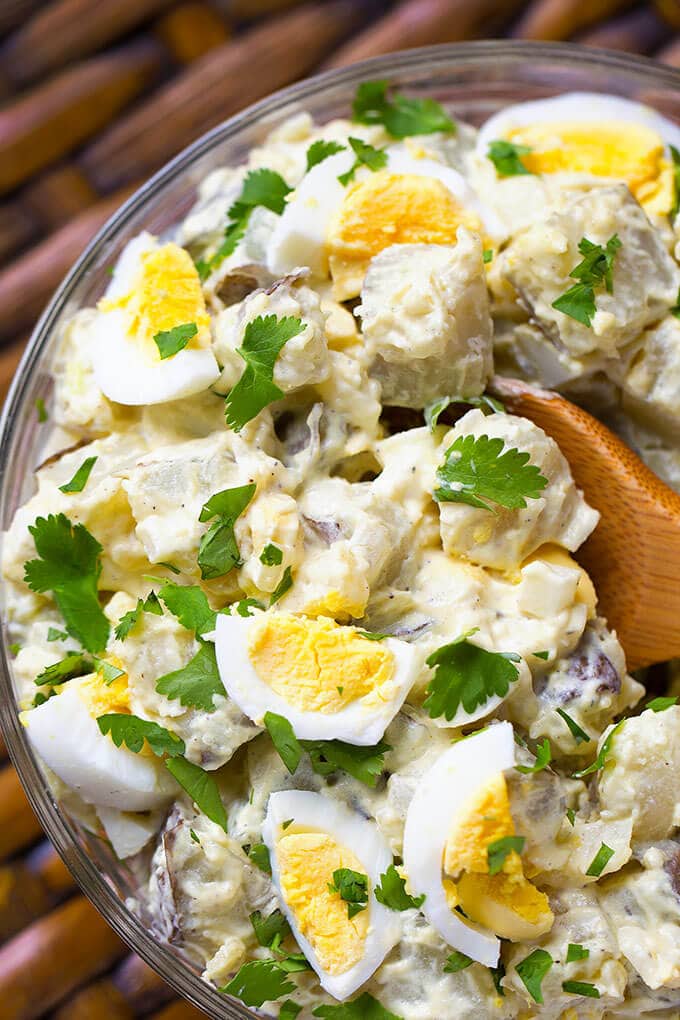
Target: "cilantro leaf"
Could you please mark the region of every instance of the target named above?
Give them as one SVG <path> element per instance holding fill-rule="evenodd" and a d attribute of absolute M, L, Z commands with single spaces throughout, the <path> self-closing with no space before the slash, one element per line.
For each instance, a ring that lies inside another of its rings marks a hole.
<path fill-rule="evenodd" d="M 249 858 L 259 869 L 268 874 L 271 874 L 271 866 L 269 850 L 264 842 L 243 848 Z"/>
<path fill-rule="evenodd" d="M 373 998 L 369 993 L 365 992 L 355 1000 L 337 1005 L 320 1005 L 311 1012 L 313 1016 L 322 1018 L 322 1020 L 402 1020 L 402 1018 L 386 1010 L 379 1001 Z"/>
<path fill-rule="evenodd" d="M 573 808 L 568 808 L 566 811 L 566 816 L 571 826 L 574 827 L 575 823 L 575 817 L 576 813 Z"/>
<path fill-rule="evenodd" d="M 505 860 L 510 853 L 515 852 L 520 855 L 524 849 L 525 841 L 525 837 L 512 835 L 499 838 L 488 845 L 487 850 L 488 867 L 490 876 L 497 874 L 502 870 Z"/>
<path fill-rule="evenodd" d="M 454 718 L 461 704 L 466 712 L 470 714 L 494 695 L 506 697 L 510 684 L 518 680 L 519 671 L 513 663 L 521 660 L 513 653 L 493 653 L 468 642 L 469 631 L 453 642 L 439 648 L 426 659 L 427 665 L 436 670 L 428 685 L 423 706 L 432 719 L 443 715 L 449 721 Z"/>
<path fill-rule="evenodd" d="M 482 254 L 484 264 L 490 264 L 493 260 L 493 256 L 494 254 L 493 249 L 484 249 Z"/>
<path fill-rule="evenodd" d="M 588 958 L 591 951 L 579 944 L 569 943 L 566 959 L 566 964 Z"/>
<path fill-rule="evenodd" d="M 504 405 L 497 399 L 487 394 L 471 397 L 455 396 L 442 397 L 424 408 L 424 420 L 432 433 L 441 415 L 451 404 L 466 404 L 480 409 L 485 415 L 493 413 L 503 413 L 505 409 Z"/>
<path fill-rule="evenodd" d="M 374 894 L 377 901 L 390 909 L 397 911 L 403 911 L 414 908 L 419 908 L 425 900 L 425 895 L 414 897 L 407 893 L 405 880 L 399 873 L 393 863 L 388 868 L 386 872 L 380 876 L 379 884 L 374 888 Z"/>
<path fill-rule="evenodd" d="M 548 952 L 542 949 L 536 949 L 515 966 L 516 971 L 533 999 L 536 1003 L 543 1004 L 542 982 L 552 966 L 554 961 Z"/>
<path fill-rule="evenodd" d="M 195 632 L 198 636 L 213 629 L 215 625 L 216 612 L 211 609 L 206 596 L 200 587 L 179 585 L 168 581 L 159 591 L 159 597 L 173 615 L 177 618 L 181 625 Z"/>
<path fill-rule="evenodd" d="M 190 836 L 192 841 L 202 847 L 201 841 L 199 837 L 193 828 L 190 828 Z"/>
<path fill-rule="evenodd" d="M 296 737 L 291 723 L 283 716 L 267 711 L 264 716 L 264 722 L 276 750 L 289 772 L 294 774 L 299 764 L 303 754 L 302 746 Z"/>
<path fill-rule="evenodd" d="M 449 955 L 443 969 L 445 973 L 456 973 L 469 967 L 474 961 L 465 954 L 459 951 L 455 951 Z"/>
<path fill-rule="evenodd" d="M 532 175 L 532 171 L 522 162 L 521 157 L 531 154 L 532 149 L 526 146 L 515 144 L 506 140 L 496 140 L 490 142 L 487 157 L 495 166 L 498 176 L 503 177 L 522 175 Z"/>
<path fill-rule="evenodd" d="M 247 597 L 232 604 L 229 608 L 231 616 L 233 608 L 239 616 L 248 617 L 255 615 L 254 613 L 250 611 L 253 608 L 263 610 L 266 608 L 264 604 L 258 600 L 253 598 Z"/>
<path fill-rule="evenodd" d="M 285 568 L 282 578 L 274 590 L 270 598 L 270 607 L 277 603 L 290 589 L 293 583 L 291 566 L 290 565 Z"/>
<path fill-rule="evenodd" d="M 437 469 L 437 477 L 441 486 L 434 491 L 434 499 L 439 502 L 458 502 L 495 512 L 494 503 L 509 509 L 525 508 L 527 498 L 537 499 L 549 482 L 535 465 L 529 464 L 530 454 L 514 448 L 506 448 L 503 439 L 483 436 L 464 435 L 458 437 L 446 452 L 444 464 Z"/>
<path fill-rule="evenodd" d="M 227 815 L 222 801 L 217 783 L 213 775 L 183 757 L 176 757 L 165 760 L 165 766 L 202 812 L 212 821 L 218 825 L 227 833 Z"/>
<path fill-rule="evenodd" d="M 391 749 L 390 745 L 382 741 L 372 746 L 357 746 L 337 740 L 322 741 L 302 741 L 303 748 L 309 753 L 313 771 L 320 775 L 328 775 L 338 770 L 342 770 L 367 786 L 374 787 L 384 768 L 384 754 Z"/>
<path fill-rule="evenodd" d="M 183 668 L 161 676 L 156 682 L 155 688 L 158 694 L 162 694 L 173 700 L 177 699 L 185 708 L 196 708 L 211 713 L 216 709 L 213 699 L 216 694 L 225 694 L 225 690 L 220 678 L 216 660 L 215 646 L 211 643 L 203 643 L 193 658 Z"/>
<path fill-rule="evenodd" d="M 118 748 L 124 743 L 131 752 L 138 753 L 142 750 L 145 740 L 155 755 L 177 757 L 185 753 L 185 745 L 183 740 L 165 728 L 155 723 L 127 713 L 108 713 L 97 718 L 97 723 L 102 734 L 109 735 Z"/>
<path fill-rule="evenodd" d="M 676 304 L 670 308 L 670 314 L 677 318 L 680 318 L 680 287 L 676 299 Z"/>
<path fill-rule="evenodd" d="M 211 579 L 225 575 L 234 567 L 241 563 L 239 551 L 234 532 L 234 524 L 249 504 L 256 491 L 256 483 L 252 483 L 223 490 L 215 494 L 205 503 L 199 516 L 199 522 L 206 522 L 218 518 L 200 540 L 198 558 L 202 579 Z"/>
<path fill-rule="evenodd" d="M 93 456 L 85 459 L 75 473 L 70 481 L 60 486 L 59 489 L 64 493 L 77 493 L 83 490 L 88 480 L 93 467 L 97 460 L 97 456 Z"/>
<path fill-rule="evenodd" d="M 106 660 L 98 659 L 95 662 L 97 672 L 100 676 L 106 686 L 109 686 L 118 678 L 125 675 L 125 670 L 119 668 Z"/>
<path fill-rule="evenodd" d="M 261 564 L 268 566 L 272 566 L 281 565 L 283 558 L 283 553 L 281 549 L 272 543 L 267 543 L 264 547 L 259 557 Z"/>
<path fill-rule="evenodd" d="M 580 281 L 553 302 L 552 307 L 576 320 L 587 327 L 591 326 L 596 310 L 594 288 L 604 283 L 607 293 L 613 293 L 613 266 L 618 251 L 623 245 L 615 233 L 607 242 L 604 248 L 583 237 L 577 246 L 584 259 L 571 271 L 570 276 Z"/>
<path fill-rule="evenodd" d="M 260 1007 L 266 1002 L 275 1000 L 294 991 L 296 987 L 294 983 L 290 981 L 285 970 L 275 960 L 257 960 L 248 962 L 241 967 L 233 979 L 225 986 L 220 989 L 221 992 L 232 995 L 239 999 L 247 1006 Z"/>
<path fill-rule="evenodd" d="M 353 179 L 357 169 L 363 165 L 367 166 L 370 170 L 375 171 L 382 169 L 387 165 L 387 154 L 382 150 L 378 149 L 363 141 L 357 138 L 349 137 L 348 141 L 356 157 L 355 161 L 349 171 L 338 176 L 338 180 L 344 187 Z"/>
<path fill-rule="evenodd" d="M 574 737 L 577 744 L 590 742 L 591 738 L 576 722 L 573 718 L 569 716 L 567 712 L 560 708 L 556 709 L 557 714 L 561 717 Z"/>
<path fill-rule="evenodd" d="M 37 417 L 39 423 L 45 423 L 48 419 L 48 414 L 43 398 L 38 397 L 35 401 L 35 405 Z"/>
<path fill-rule="evenodd" d="M 283 211 L 286 197 L 292 190 L 278 173 L 266 168 L 261 168 L 249 172 L 245 178 L 239 198 L 232 205 L 228 211 L 229 220 L 225 230 L 224 242 L 202 269 L 202 278 L 221 264 L 224 259 L 233 253 L 245 233 L 252 210 L 258 206 L 262 206 L 280 215 Z"/>
<path fill-rule="evenodd" d="M 154 592 L 152 590 L 146 600 L 138 598 L 136 607 L 123 615 L 120 619 L 113 633 L 117 639 L 122 641 L 126 639 L 129 634 L 139 621 L 144 611 L 153 615 L 162 615 L 162 609 Z"/>
<path fill-rule="evenodd" d="M 592 861 L 587 870 L 586 875 L 594 877 L 599 877 L 609 861 L 614 855 L 615 851 L 603 842 Z"/>
<path fill-rule="evenodd" d="M 534 657 L 538 658 L 544 661 L 548 660 L 550 656 L 550 652 L 547 650 L 540 650 L 532 653 Z"/>
<path fill-rule="evenodd" d="M 496 967 L 488 967 L 491 976 L 498 995 L 505 998 L 505 992 L 501 983 L 506 973 L 506 969 L 502 959 L 500 959 Z"/>
<path fill-rule="evenodd" d="M 381 124 L 392 137 L 400 139 L 411 136 L 441 132 L 454 133 L 456 129 L 455 125 L 438 102 L 430 98 L 420 99 L 410 99 L 398 93 L 394 93 L 388 98 L 389 81 L 366 81 L 358 86 L 352 109 L 352 119 L 356 122 L 367 124 Z"/>
<path fill-rule="evenodd" d="M 580 779 L 602 769 L 605 765 L 612 747 L 613 740 L 616 734 L 624 724 L 625 720 L 620 720 L 610 731 L 604 741 L 594 762 L 588 767 L 573 774 L 573 778 Z"/>
<path fill-rule="evenodd" d="M 676 705 L 678 701 L 678 697 L 656 697 L 648 702 L 644 707 L 653 711 L 654 712 L 659 712 L 664 711 Z"/>
<path fill-rule="evenodd" d="M 94 661 L 88 656 L 78 651 L 69 651 L 64 658 L 46 667 L 35 679 L 35 684 L 39 686 L 49 685 L 56 686 L 69 680 L 94 672 Z"/>
<path fill-rule="evenodd" d="M 39 558 L 26 562 L 24 580 L 32 591 L 40 593 L 51 591 L 65 621 L 67 631 L 89 651 L 95 653 L 106 647 L 109 634 L 109 625 L 99 603 L 97 585 L 101 570 L 101 545 L 82 524 L 73 525 L 66 515 L 62 514 L 40 517 L 29 527 Z"/>
<path fill-rule="evenodd" d="M 306 170 L 307 172 L 327 158 L 344 150 L 345 146 L 335 141 L 327 141 L 320 139 L 310 145 L 307 151 L 306 157 L 307 161 Z"/>
<path fill-rule="evenodd" d="M 179 325 L 165 331 L 161 331 L 154 335 L 154 339 L 160 355 L 160 359 L 164 360 L 176 354 L 187 346 L 188 342 L 199 332 L 196 323 L 191 322 Z"/>
<path fill-rule="evenodd" d="M 292 932 L 287 920 L 279 909 L 276 909 L 266 917 L 263 917 L 261 911 L 257 910 L 248 916 L 259 944 L 264 947 L 270 948 L 277 947 Z"/>
<path fill-rule="evenodd" d="M 532 766 L 527 766 L 521 765 L 515 766 L 516 770 L 523 774 L 530 774 L 539 772 L 543 770 L 549 765 L 552 760 L 552 753 L 549 740 L 546 737 L 538 746 L 536 753 L 536 760 Z"/>
<path fill-rule="evenodd" d="M 328 884 L 329 892 L 338 893 L 343 901 L 347 902 L 349 920 L 368 907 L 368 876 L 348 868 L 340 868 L 333 871 L 333 882 Z"/>
<path fill-rule="evenodd" d="M 286 1000 L 280 1006 L 279 1011 L 278 1020 L 296 1020 L 299 1014 L 302 1010 L 302 1006 L 299 1005 L 291 1000 Z"/>
<path fill-rule="evenodd" d="M 228 426 L 238 432 L 269 404 L 283 396 L 283 392 L 273 381 L 275 362 L 281 350 L 289 340 L 303 332 L 306 327 L 302 320 L 292 316 L 279 318 L 275 315 L 257 317 L 246 324 L 242 346 L 236 350 L 246 364 L 243 374 L 226 397 L 226 418 Z"/>
<path fill-rule="evenodd" d="M 64 641 L 68 640 L 69 635 L 64 631 L 55 628 L 50 626 L 48 629 L 47 638 L 48 642 L 60 641 Z"/>
<path fill-rule="evenodd" d="M 600 998 L 600 993 L 596 986 L 589 982 L 583 982 L 571 980 L 567 980 L 562 983 L 562 990 L 569 994 L 579 995 L 592 998 Z"/>
<path fill-rule="evenodd" d="M 670 212 L 671 223 L 674 220 L 680 210 L 680 153 L 676 147 L 671 145 L 670 150 L 672 159 L 673 169 L 674 199 Z"/>

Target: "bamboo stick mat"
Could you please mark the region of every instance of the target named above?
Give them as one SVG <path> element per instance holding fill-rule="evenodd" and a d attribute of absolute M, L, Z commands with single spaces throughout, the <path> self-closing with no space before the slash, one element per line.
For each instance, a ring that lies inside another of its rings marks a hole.
<path fill-rule="evenodd" d="M 575 40 L 587 45 L 643 53 L 680 67 L 680 0 L 530 0 L 324 0 L 0 0 L 0 401 L 4 398 L 28 334 L 48 297 L 93 234 L 135 186 L 203 132 L 246 105 L 322 67 L 336 67 L 377 54 L 439 42 L 507 35 L 522 39 Z M 175 998 L 174 993 L 125 947 L 77 890 L 69 873 L 46 841 L 0 745 L 0 1020 L 136 1020 L 197 1020 L 202 1014 Z"/>

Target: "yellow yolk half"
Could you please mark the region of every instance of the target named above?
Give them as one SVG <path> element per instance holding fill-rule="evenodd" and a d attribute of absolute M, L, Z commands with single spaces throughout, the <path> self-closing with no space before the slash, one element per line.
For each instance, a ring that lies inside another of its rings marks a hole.
<path fill-rule="evenodd" d="M 328 886 L 333 884 L 333 872 L 340 868 L 346 868 L 365 874 L 366 869 L 351 851 L 339 844 L 329 834 L 317 832 L 294 832 L 280 836 L 277 848 L 282 893 L 289 908 L 294 914 L 301 933 L 310 943 L 323 969 L 332 975 L 340 975 L 351 969 L 362 959 L 369 926 L 370 905 L 350 919 L 348 915 L 348 905 L 337 892 L 330 892 Z"/>
<path fill-rule="evenodd" d="M 515 941 L 534 937 L 552 928 L 553 916 L 547 897 L 525 878 L 520 856 L 514 851 L 505 856 L 500 873 L 489 875 L 487 846 L 497 840 L 515 834 L 505 777 L 500 773 L 468 799 L 457 816 L 444 849 L 443 869 L 448 878 L 444 879 L 445 894 L 450 907 L 459 906 L 470 919 L 501 936 Z"/>
<path fill-rule="evenodd" d="M 310 616 L 330 616 L 343 622 L 348 622 L 351 618 L 358 619 L 364 615 L 368 598 L 368 589 L 364 599 L 363 595 L 360 600 L 356 600 L 346 594 L 336 590 L 330 590 L 322 597 L 305 604 L 303 612 Z"/>
<path fill-rule="evenodd" d="M 534 174 L 548 174 L 562 172 L 583 173 L 625 181 L 636 198 L 648 211 L 663 214 L 672 208 L 674 191 L 672 167 L 665 157 L 664 143 L 657 133 L 642 125 L 633 123 L 572 123 L 554 124 L 541 123 L 518 128 L 508 134 L 508 139 L 516 144 L 528 146 L 532 152 L 522 156 L 522 163 Z"/>
<path fill-rule="evenodd" d="M 442 182 L 434 178 L 412 174 L 397 174 L 382 170 L 371 174 L 368 178 L 351 186 L 331 223 L 327 240 L 327 249 L 335 299 L 341 301 L 358 295 L 370 260 L 389 245 L 413 243 L 456 244 L 457 229 L 462 225 L 478 232 L 482 229 L 478 218 L 460 205 Z"/>
<path fill-rule="evenodd" d="M 113 300 L 104 298 L 99 305 L 102 311 L 124 309 L 128 316 L 128 335 L 143 346 L 153 360 L 158 360 L 160 356 L 153 339 L 156 334 L 184 324 L 195 323 L 198 333 L 186 344 L 189 349 L 206 348 L 210 341 L 210 319 L 206 309 L 199 276 L 189 254 L 175 243 L 169 243 L 142 254 L 140 261 L 140 267 L 133 289 L 125 295 Z"/>
<path fill-rule="evenodd" d="M 95 718 L 108 713 L 130 713 L 130 699 L 127 674 L 123 674 L 112 681 L 109 685 L 105 684 L 101 672 L 96 672 L 81 682 L 80 690 L 87 705 L 90 715 Z M 114 656 L 106 660 L 118 668 L 123 668 L 121 662 Z"/>
<path fill-rule="evenodd" d="M 367 640 L 354 630 L 340 626 L 326 616 L 315 620 L 284 614 L 265 614 L 253 625 L 248 642 L 249 658 L 260 678 L 275 692 L 297 708 L 325 713 L 336 713 L 358 699 L 365 699 L 366 706 L 381 703 L 381 687 L 389 683 L 394 672 L 394 654 L 378 642 Z"/>
<path fill-rule="evenodd" d="M 549 543 L 542 546 L 522 562 L 521 566 L 523 567 L 535 560 L 542 560 L 558 567 L 562 567 L 579 571 L 579 579 L 577 583 L 575 601 L 587 605 L 589 618 L 593 618 L 596 614 L 597 595 L 592 581 L 588 573 L 573 558 L 563 547 Z"/>

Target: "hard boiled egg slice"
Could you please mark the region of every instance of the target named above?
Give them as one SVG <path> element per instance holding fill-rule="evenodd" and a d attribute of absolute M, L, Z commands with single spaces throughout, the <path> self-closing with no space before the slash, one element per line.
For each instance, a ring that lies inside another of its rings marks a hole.
<path fill-rule="evenodd" d="M 528 171 L 538 174 L 578 173 L 625 181 L 640 203 L 650 212 L 665 214 L 672 208 L 674 197 L 673 169 L 668 145 L 680 146 L 680 128 L 649 107 L 617 96 L 595 93 L 568 93 L 555 98 L 512 105 L 491 117 L 480 130 L 477 142 L 478 155 L 486 158 L 491 141 L 504 140 L 529 147 L 532 151 L 521 158 Z"/>
<path fill-rule="evenodd" d="M 270 854 L 273 881 L 284 913 L 300 947 L 317 974 L 323 988 L 336 999 L 344 1000 L 368 980 L 400 937 L 399 916 L 375 900 L 374 890 L 382 875 L 392 863 L 392 853 L 374 822 L 321 794 L 303 791 L 284 791 L 271 794 L 262 833 Z M 347 901 L 328 887 L 334 884 L 333 872 L 343 867 L 368 877 L 368 905 L 350 918 Z"/>
<path fill-rule="evenodd" d="M 268 254 L 269 269 L 281 275 L 302 265 L 309 267 L 316 277 L 325 277 L 330 269 L 334 282 L 334 296 L 338 301 L 357 296 L 370 258 L 389 245 L 403 243 L 456 244 L 457 229 L 462 225 L 488 236 L 496 236 L 501 229 L 494 214 L 483 206 L 463 177 L 451 168 L 426 157 L 417 158 L 403 146 L 393 146 L 386 150 L 387 166 L 375 173 L 362 166 L 357 170 L 351 183 L 342 186 L 337 177 L 350 169 L 354 161 L 354 153 L 342 152 L 328 158 L 310 170 L 289 201 L 273 233 Z"/>
<path fill-rule="evenodd" d="M 173 242 L 160 245 L 149 233 L 143 233 L 126 246 L 116 266 L 111 283 L 98 307 L 98 314 L 93 327 L 92 364 L 96 381 L 105 396 L 118 403 L 128 405 L 155 404 L 188 396 L 206 389 L 219 377 L 219 368 L 210 347 L 210 319 L 206 309 L 198 273 L 188 253 Z M 198 330 L 184 348 L 163 360 L 153 336 L 179 326 L 194 324 Z"/>
<path fill-rule="evenodd" d="M 218 614 L 214 635 L 217 661 L 221 679 L 229 696 L 252 721 L 261 725 L 267 711 L 287 717 L 299 739 L 340 739 L 358 745 L 373 745 L 381 739 L 387 726 L 398 712 L 416 678 L 419 662 L 415 647 L 397 639 L 367 640 L 356 628 L 340 625 L 328 617 L 313 619 L 281 612 L 258 614 L 248 618 Z"/>
<path fill-rule="evenodd" d="M 515 833 L 503 771 L 514 766 L 514 738 L 511 723 L 502 722 L 461 740 L 443 753 L 421 781 L 407 813 L 403 852 L 405 868 L 413 895 L 425 895 L 422 912 L 452 947 L 486 966 L 497 966 L 500 947 L 498 935 L 511 940 L 532 939 L 549 930 L 554 919 L 546 896 L 524 877 L 520 855 L 513 851 L 506 856 L 499 874 L 489 875 L 488 845 Z"/>
<path fill-rule="evenodd" d="M 107 713 L 130 711 L 126 677 L 120 677 L 107 687 L 97 673 L 80 679 L 69 681 L 62 691 L 22 716 L 31 744 L 50 769 L 88 803 L 133 812 L 153 809 L 165 804 L 177 787 L 156 757 L 142 753 L 135 754 L 124 746 L 117 748 L 109 736 L 102 734 L 95 719 Z"/>

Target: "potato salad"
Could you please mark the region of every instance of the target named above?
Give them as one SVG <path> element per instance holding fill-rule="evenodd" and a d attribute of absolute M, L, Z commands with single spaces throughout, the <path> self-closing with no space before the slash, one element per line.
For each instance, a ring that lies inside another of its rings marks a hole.
<path fill-rule="evenodd" d="M 575 93 L 504 108 L 476 130 L 434 100 L 405 96 L 383 81 L 363 82 L 345 119 L 319 125 L 300 112 L 266 136 L 243 165 L 218 168 L 202 182 L 194 209 L 165 237 L 143 232 L 124 245 L 96 307 L 78 309 L 58 337 L 34 491 L 4 536 L 2 561 L 18 708 L 25 732 L 61 805 L 141 876 L 136 905 L 159 939 L 170 943 L 224 993 L 265 1017 L 338 1020 L 578 1020 L 680 1017 L 680 679 L 628 675 L 623 648 L 598 609 L 597 593 L 575 554 L 599 523 L 555 441 L 529 420 L 509 414 L 493 395 L 493 373 L 555 387 L 608 420 L 666 481 L 680 489 L 680 128 L 649 108 L 614 96 Z"/>

